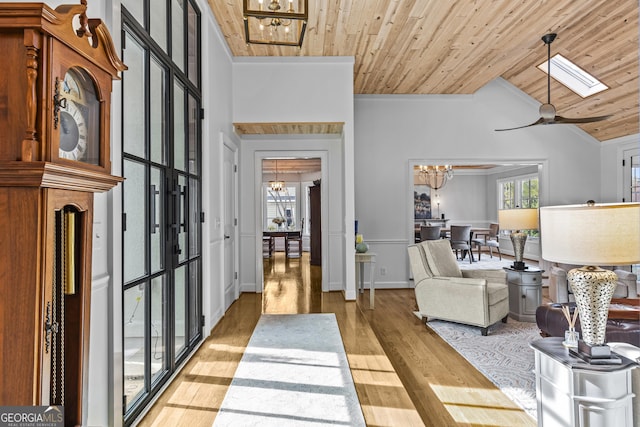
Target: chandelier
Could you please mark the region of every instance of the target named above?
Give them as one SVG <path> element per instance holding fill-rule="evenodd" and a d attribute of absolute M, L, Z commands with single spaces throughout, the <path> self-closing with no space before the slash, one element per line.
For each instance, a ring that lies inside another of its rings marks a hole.
<path fill-rule="evenodd" d="M 432 166 L 427 166 L 419 165 L 418 170 L 420 175 L 425 184 L 426 185 L 435 190 L 441 189 L 445 186 L 447 182 L 453 178 L 453 167 L 450 165 L 438 166 L 440 165 Z"/>
<path fill-rule="evenodd" d="M 302 46 L 308 18 L 308 0 L 243 0 L 243 14 L 245 37 L 246 43 L 289 46 Z M 262 3 L 268 3 L 266 10 Z M 289 6 L 284 6 L 285 1 Z"/>
<path fill-rule="evenodd" d="M 284 181 L 282 181 L 278 180 L 278 171 L 277 160 L 275 160 L 276 178 L 275 180 L 271 181 L 269 181 L 269 185 L 272 191 L 277 192 L 279 192 L 284 191 L 285 185 Z"/>

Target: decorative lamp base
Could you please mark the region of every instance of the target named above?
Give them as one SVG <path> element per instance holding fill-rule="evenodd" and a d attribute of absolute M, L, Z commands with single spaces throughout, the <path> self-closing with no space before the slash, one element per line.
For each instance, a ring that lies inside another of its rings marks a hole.
<path fill-rule="evenodd" d="M 582 338 L 578 342 L 578 347 L 577 351 L 570 349 L 570 353 L 591 364 L 617 364 L 621 363 L 620 359 L 611 353 L 610 349 L 605 343 L 606 326 L 608 315 L 608 307 L 617 283 L 617 275 L 612 271 L 592 266 L 587 266 L 570 270 L 567 275 L 568 281 L 574 295 L 581 322 Z"/>
<path fill-rule="evenodd" d="M 524 262 L 520 261 L 514 261 L 513 265 L 510 267 L 514 269 L 514 270 L 518 270 L 522 271 L 528 269 Z"/>
<path fill-rule="evenodd" d="M 527 234 L 519 231 L 515 231 L 510 234 L 510 238 L 511 240 L 514 253 L 514 263 L 512 268 L 516 270 L 524 270 L 527 268 L 523 262 L 525 245 L 527 238 Z"/>

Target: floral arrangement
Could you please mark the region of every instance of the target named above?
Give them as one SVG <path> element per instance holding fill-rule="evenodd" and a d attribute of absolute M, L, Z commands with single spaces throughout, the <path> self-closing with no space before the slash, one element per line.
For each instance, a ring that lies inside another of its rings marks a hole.
<path fill-rule="evenodd" d="M 273 223 L 278 225 L 279 226 L 285 222 L 284 218 L 280 217 L 275 217 L 277 218 L 273 218 L 272 221 Z"/>

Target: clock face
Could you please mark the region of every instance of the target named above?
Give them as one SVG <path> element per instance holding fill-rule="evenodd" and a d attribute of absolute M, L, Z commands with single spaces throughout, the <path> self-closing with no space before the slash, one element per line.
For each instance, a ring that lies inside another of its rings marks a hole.
<path fill-rule="evenodd" d="M 66 108 L 60 110 L 60 132 L 59 157 L 74 160 L 84 160 L 87 146 L 87 127 L 85 118 L 79 106 L 73 101 L 67 100 Z"/>
<path fill-rule="evenodd" d="M 77 67 L 73 67 L 67 71 L 60 86 L 60 96 L 66 100 L 61 105 L 59 119 L 59 150 L 58 157 L 90 164 L 99 164 L 99 103 L 95 94 L 95 89 L 93 81 L 85 71 Z"/>

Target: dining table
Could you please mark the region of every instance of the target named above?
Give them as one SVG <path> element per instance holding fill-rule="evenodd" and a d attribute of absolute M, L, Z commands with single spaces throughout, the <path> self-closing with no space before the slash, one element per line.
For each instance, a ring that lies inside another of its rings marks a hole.
<path fill-rule="evenodd" d="M 263 236 L 270 237 L 271 239 L 280 238 L 284 238 L 285 255 L 288 259 L 289 255 L 289 240 L 297 241 L 299 248 L 298 254 L 302 254 L 302 230 L 263 230 Z"/>

